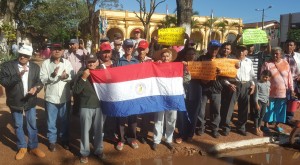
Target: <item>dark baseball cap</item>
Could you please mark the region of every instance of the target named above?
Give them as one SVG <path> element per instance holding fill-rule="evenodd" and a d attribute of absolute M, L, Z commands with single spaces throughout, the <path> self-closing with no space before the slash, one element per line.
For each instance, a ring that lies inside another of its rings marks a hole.
<path fill-rule="evenodd" d="M 123 45 L 126 46 L 134 46 L 134 43 L 132 39 L 126 39 L 125 41 L 124 39 Z"/>
<path fill-rule="evenodd" d="M 87 55 L 85 59 L 87 62 L 93 62 L 97 61 L 97 57 L 95 55 L 91 54 L 89 55 Z"/>
<path fill-rule="evenodd" d="M 209 43 L 209 46 L 217 47 L 221 47 L 221 45 L 219 41 L 215 40 L 211 40 Z"/>
<path fill-rule="evenodd" d="M 71 39 L 69 43 L 74 44 L 79 44 L 79 41 L 76 39 Z"/>

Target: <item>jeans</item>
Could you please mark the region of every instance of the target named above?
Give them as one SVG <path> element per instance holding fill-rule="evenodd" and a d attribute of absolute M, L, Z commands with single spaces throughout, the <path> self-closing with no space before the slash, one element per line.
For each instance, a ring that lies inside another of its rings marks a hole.
<path fill-rule="evenodd" d="M 47 122 L 48 130 L 47 137 L 50 143 L 56 143 L 57 141 L 57 133 L 61 139 L 62 142 L 68 142 L 69 138 L 69 120 L 68 116 L 67 103 L 56 104 L 52 103 L 46 101 L 46 105 L 45 107 L 47 114 Z M 56 125 L 57 123 L 57 127 Z M 57 128 L 58 126 L 58 130 Z"/>
<path fill-rule="evenodd" d="M 90 153 L 90 141 L 89 134 L 91 127 L 93 127 L 93 131 L 94 139 L 93 143 L 94 149 L 94 154 L 97 155 L 101 154 L 103 151 L 103 125 L 105 118 L 100 108 L 93 109 L 89 108 L 80 108 L 79 111 L 80 115 L 81 135 L 80 148 L 80 152 L 82 156 L 88 156 Z"/>
<path fill-rule="evenodd" d="M 255 118 L 254 123 L 256 128 L 259 128 L 261 125 L 261 123 L 263 119 L 266 112 L 267 105 L 268 104 L 260 101 L 258 101 L 259 105 L 261 109 L 260 110 L 256 110 L 255 113 Z"/>
<path fill-rule="evenodd" d="M 165 138 L 167 143 L 172 143 L 173 139 L 173 133 L 175 129 L 176 122 L 177 116 L 177 111 L 175 110 L 167 110 L 169 111 L 164 111 L 158 112 L 154 114 L 154 142 L 155 144 L 159 144 L 161 141 L 163 135 L 164 119 L 164 117 L 166 121 L 166 125 Z"/>
<path fill-rule="evenodd" d="M 38 132 L 36 124 L 36 109 L 34 108 L 32 108 L 24 112 L 26 113 L 25 114 L 26 124 L 28 135 L 28 147 L 31 149 L 37 148 L 38 144 L 38 140 L 37 133 Z M 17 145 L 18 149 L 23 148 L 27 148 L 27 144 L 26 139 L 23 128 L 23 112 L 25 111 L 13 110 L 15 109 L 10 109 L 12 114 L 12 117 L 14 122 L 14 126 L 17 138 Z"/>

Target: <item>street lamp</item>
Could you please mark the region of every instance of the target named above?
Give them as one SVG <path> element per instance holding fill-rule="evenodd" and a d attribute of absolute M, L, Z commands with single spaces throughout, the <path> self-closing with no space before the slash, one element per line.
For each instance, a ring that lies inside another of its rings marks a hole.
<path fill-rule="evenodd" d="M 262 31 L 264 28 L 264 14 L 265 10 L 267 10 L 273 7 L 271 5 L 266 8 L 260 9 L 255 9 L 255 11 L 262 11 Z"/>

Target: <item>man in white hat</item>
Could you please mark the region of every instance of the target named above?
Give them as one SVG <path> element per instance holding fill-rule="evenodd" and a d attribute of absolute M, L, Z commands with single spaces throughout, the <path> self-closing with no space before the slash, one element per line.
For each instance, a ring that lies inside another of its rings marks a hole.
<path fill-rule="evenodd" d="M 16 160 L 19 160 L 23 158 L 27 152 L 27 148 L 29 148 L 31 153 L 39 157 L 45 157 L 45 153 L 38 149 L 38 139 L 37 134 L 38 134 L 36 122 L 36 110 L 35 108 L 37 100 L 37 93 L 41 90 L 43 86 L 41 81 L 39 77 L 40 71 L 40 67 L 36 64 L 30 61 L 33 51 L 32 46 L 26 45 L 22 45 L 18 51 L 19 54 L 18 59 L 6 62 L 2 66 L 0 73 L 0 84 L 4 86 L 6 91 L 6 103 L 10 110 L 13 118 L 14 126 L 17 138 L 16 144 L 17 144 L 18 151 L 15 157 Z M 26 140 L 25 134 L 23 128 L 23 114 L 25 114 L 26 126 L 28 134 L 28 143 Z"/>

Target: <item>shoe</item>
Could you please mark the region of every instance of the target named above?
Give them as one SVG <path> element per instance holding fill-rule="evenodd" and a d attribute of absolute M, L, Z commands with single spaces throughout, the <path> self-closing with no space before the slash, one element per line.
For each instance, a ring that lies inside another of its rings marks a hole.
<path fill-rule="evenodd" d="M 86 156 L 81 156 L 80 159 L 80 163 L 86 164 L 87 162 L 88 164 L 88 157 Z"/>
<path fill-rule="evenodd" d="M 269 128 L 265 126 L 262 128 L 262 131 L 265 133 L 270 133 L 271 132 Z"/>
<path fill-rule="evenodd" d="M 51 152 L 55 152 L 56 150 L 56 144 L 54 143 L 50 143 L 49 148 L 49 149 Z"/>
<path fill-rule="evenodd" d="M 69 143 L 67 142 L 62 142 L 62 147 L 66 150 L 70 150 Z"/>
<path fill-rule="evenodd" d="M 35 149 L 31 149 L 30 152 L 31 153 L 37 156 L 38 157 L 42 158 L 45 157 L 45 153 L 39 149 L 37 148 L 33 148 Z"/>
<path fill-rule="evenodd" d="M 243 130 L 237 130 L 237 133 L 243 136 L 247 136 L 247 132 Z"/>
<path fill-rule="evenodd" d="M 140 141 L 142 144 L 146 144 L 147 143 L 146 139 L 148 138 L 141 137 L 140 140 Z"/>
<path fill-rule="evenodd" d="M 198 129 L 195 133 L 196 133 L 196 135 L 200 136 L 204 134 L 204 131 L 202 129 Z"/>
<path fill-rule="evenodd" d="M 229 131 L 223 131 L 221 132 L 223 136 L 228 136 L 229 135 Z"/>
<path fill-rule="evenodd" d="M 173 148 L 174 148 L 172 143 L 166 143 L 166 145 L 169 150 L 173 150 Z"/>
<path fill-rule="evenodd" d="M 96 157 L 97 157 L 101 160 L 102 160 L 106 159 L 106 155 L 102 152 L 101 153 L 96 155 Z"/>
<path fill-rule="evenodd" d="M 175 143 L 180 144 L 182 143 L 182 138 L 176 138 L 175 141 Z"/>
<path fill-rule="evenodd" d="M 124 143 L 122 142 L 118 142 L 118 143 L 116 147 L 116 148 L 118 151 L 122 151 L 124 146 Z"/>
<path fill-rule="evenodd" d="M 214 131 L 213 130 L 212 135 L 214 138 L 219 138 L 220 135 L 218 131 Z"/>
<path fill-rule="evenodd" d="M 134 150 L 135 149 L 139 148 L 138 144 L 135 140 L 131 142 L 131 146 Z"/>
<path fill-rule="evenodd" d="M 279 127 L 275 127 L 275 131 L 279 133 L 284 134 L 285 133 L 283 129 L 284 128 Z"/>
<path fill-rule="evenodd" d="M 16 160 L 20 160 L 24 158 L 24 157 L 27 152 L 27 148 L 20 148 L 15 157 Z"/>
<path fill-rule="evenodd" d="M 152 150 L 156 151 L 158 146 L 158 144 L 154 143 L 153 143 L 151 147 Z"/>

